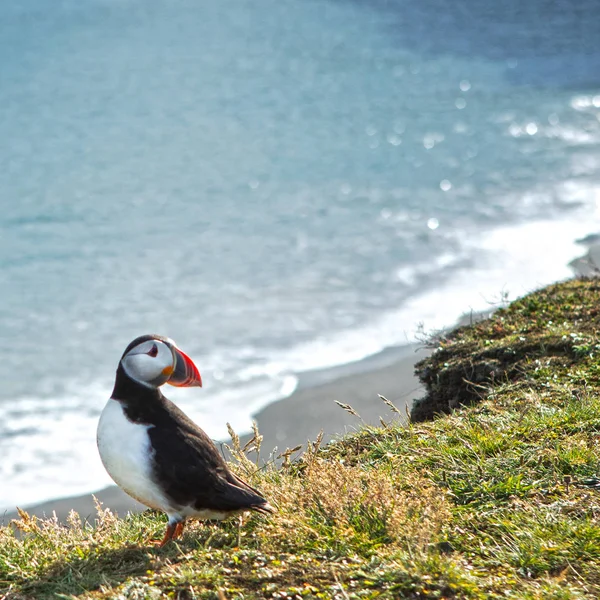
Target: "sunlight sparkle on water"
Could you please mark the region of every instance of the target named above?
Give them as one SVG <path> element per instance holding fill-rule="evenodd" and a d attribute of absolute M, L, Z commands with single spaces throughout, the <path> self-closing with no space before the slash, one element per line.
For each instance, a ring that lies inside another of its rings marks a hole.
<path fill-rule="evenodd" d="M 590 96 L 592 95 L 580 95 L 572 98 L 570 103 L 572 108 L 576 110 L 583 110 L 591 108 L 600 108 L 600 95 Z"/>
<path fill-rule="evenodd" d="M 435 145 L 444 141 L 445 137 L 443 134 L 437 133 L 427 133 L 423 140 L 423 144 L 426 149 L 432 149 Z"/>
<path fill-rule="evenodd" d="M 526 129 L 525 127 L 527 134 L 528 134 L 532 136 L 536 134 L 538 130 L 538 128 L 536 124 L 532 122 L 527 124 Z"/>
<path fill-rule="evenodd" d="M 518 124 L 514 123 L 511 123 L 509 127 L 509 132 L 513 137 L 517 137 L 521 135 L 521 128 Z"/>
<path fill-rule="evenodd" d="M 391 133 L 387 135 L 387 140 L 391 145 L 396 146 L 400 145 L 402 142 L 401 138 L 398 135 Z"/>

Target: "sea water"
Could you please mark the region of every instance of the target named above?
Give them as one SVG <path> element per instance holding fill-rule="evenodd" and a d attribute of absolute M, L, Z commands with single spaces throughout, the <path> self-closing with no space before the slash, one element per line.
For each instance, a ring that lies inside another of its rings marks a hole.
<path fill-rule="evenodd" d="M 151 331 L 171 336 L 194 359 L 204 377 L 204 389 L 168 391 L 214 438 L 226 437 L 225 422 L 247 431 L 253 412 L 293 391 L 300 373 L 351 362 L 414 339 L 415 331 L 449 326 L 462 312 L 485 308 L 571 274 L 567 262 L 585 250 L 576 240 L 598 231 L 600 218 L 600 51 L 596 2 L 496 1 L 222 0 L 4 0 L 0 7 L 0 503 L 2 509 L 97 489 L 109 483 L 95 449 L 95 425 L 111 389 L 119 356 L 132 338 Z"/>

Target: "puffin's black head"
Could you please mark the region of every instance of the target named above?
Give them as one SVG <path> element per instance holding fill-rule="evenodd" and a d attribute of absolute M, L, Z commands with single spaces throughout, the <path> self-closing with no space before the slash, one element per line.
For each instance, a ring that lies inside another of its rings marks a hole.
<path fill-rule="evenodd" d="M 202 386 L 201 376 L 197 368 L 191 359 L 177 347 L 171 339 L 157 335 L 145 335 L 137 338 L 128 345 L 120 361 L 120 365 L 127 376 L 131 379 L 148 387 L 157 388 L 166 383 L 180 387 Z"/>

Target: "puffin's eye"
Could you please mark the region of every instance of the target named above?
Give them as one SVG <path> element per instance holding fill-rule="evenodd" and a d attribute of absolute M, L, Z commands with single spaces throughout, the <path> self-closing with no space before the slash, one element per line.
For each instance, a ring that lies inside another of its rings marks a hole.
<path fill-rule="evenodd" d="M 154 344 L 147 354 L 152 357 L 156 357 L 158 353 L 158 349 L 156 344 Z"/>

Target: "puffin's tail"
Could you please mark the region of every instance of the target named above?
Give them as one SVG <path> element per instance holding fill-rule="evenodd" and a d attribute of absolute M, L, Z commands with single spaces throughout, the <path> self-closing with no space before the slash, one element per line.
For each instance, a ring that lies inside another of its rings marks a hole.
<path fill-rule="evenodd" d="M 276 509 L 272 506 L 265 500 L 263 504 L 259 504 L 251 506 L 251 510 L 258 512 L 262 514 L 272 514 L 276 512 Z"/>
<path fill-rule="evenodd" d="M 251 502 L 248 506 L 249 509 L 263 514 L 271 514 L 277 511 L 263 496 L 259 490 L 251 486 L 235 474 L 230 473 L 231 478 L 230 482 L 254 496 Z"/>

